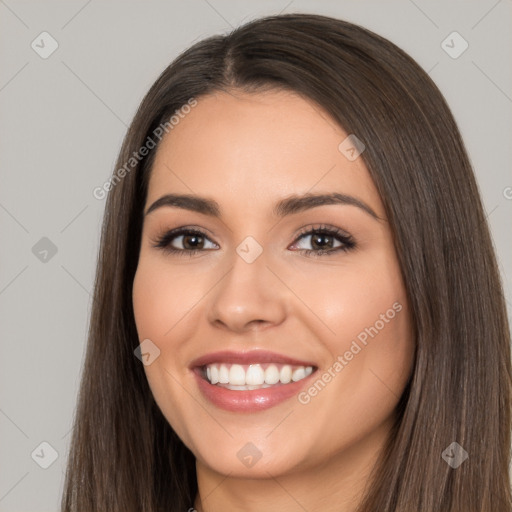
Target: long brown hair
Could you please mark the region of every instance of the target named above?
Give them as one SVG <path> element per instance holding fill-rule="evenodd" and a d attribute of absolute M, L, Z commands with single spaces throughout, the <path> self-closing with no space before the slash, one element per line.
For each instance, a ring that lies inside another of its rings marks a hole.
<path fill-rule="evenodd" d="M 83 370 L 62 502 L 62 512 L 128 512 L 185 511 L 193 504 L 197 489 L 194 456 L 175 434 L 154 401 L 142 365 L 134 352 L 139 343 L 132 307 L 132 287 L 140 246 L 143 210 L 149 176 L 157 146 L 130 168 L 125 165 L 164 124 L 184 105 L 214 91 L 238 89 L 253 92 L 273 87 L 293 91 L 320 104 L 346 132 L 355 134 L 367 147 L 361 155 L 381 196 L 389 220 L 413 318 L 416 349 L 413 373 L 399 404 L 397 422 L 369 483 L 360 512 L 511 512 L 512 504 L 509 476 L 512 380 L 509 326 L 498 268 L 476 181 L 456 123 L 439 89 L 411 57 L 387 40 L 357 25 L 320 15 L 294 14 L 263 17 L 242 26 L 227 35 L 210 37 L 187 49 L 163 72 L 142 101 L 125 138 L 111 183 L 105 210 L 86 357 Z M 446 463 L 441 454 L 455 441 L 470 455 L 457 469 Z"/>

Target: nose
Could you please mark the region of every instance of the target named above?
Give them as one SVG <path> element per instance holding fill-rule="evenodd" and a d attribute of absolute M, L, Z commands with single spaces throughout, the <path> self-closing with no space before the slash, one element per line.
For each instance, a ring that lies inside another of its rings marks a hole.
<path fill-rule="evenodd" d="M 235 252 L 232 261 L 232 265 L 212 290 L 208 315 L 209 322 L 216 327 L 239 333 L 255 330 L 259 330 L 278 325 L 285 320 L 289 295 L 288 290 L 276 276 L 267 266 L 268 262 L 264 251 L 253 263 L 247 262 Z"/>

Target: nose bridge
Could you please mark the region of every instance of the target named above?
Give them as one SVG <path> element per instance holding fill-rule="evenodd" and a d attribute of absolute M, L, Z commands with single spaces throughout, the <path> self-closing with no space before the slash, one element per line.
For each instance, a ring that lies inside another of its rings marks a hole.
<path fill-rule="evenodd" d="M 235 330 L 243 330 L 250 322 L 265 323 L 280 323 L 283 319 L 286 308 L 284 303 L 285 297 L 278 287 L 283 287 L 267 267 L 270 251 L 266 249 L 252 236 L 247 236 L 236 248 L 230 259 L 230 269 L 218 283 L 215 289 L 209 314 L 211 322 L 219 322 Z"/>

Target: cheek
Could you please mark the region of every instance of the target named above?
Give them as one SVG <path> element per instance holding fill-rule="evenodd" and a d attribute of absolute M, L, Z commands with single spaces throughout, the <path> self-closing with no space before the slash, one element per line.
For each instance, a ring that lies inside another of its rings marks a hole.
<path fill-rule="evenodd" d="M 414 349 L 409 311 L 405 292 L 398 269 L 391 265 L 366 267 L 364 272 L 348 272 L 328 281 L 333 290 L 328 296 L 315 290 L 316 306 L 324 321 L 335 334 L 327 332 L 320 339 L 331 355 L 317 380 L 298 397 L 313 419 L 311 428 L 316 434 L 332 441 L 331 446 L 343 446 L 354 443 L 370 434 L 391 417 L 410 375 L 412 368 Z"/>
<path fill-rule="evenodd" d="M 402 331 L 407 329 L 406 295 L 398 263 L 392 251 L 384 249 L 353 256 L 347 264 L 330 267 L 322 266 L 312 267 L 306 272 L 295 272 L 295 278 L 291 274 L 287 278 L 294 281 L 294 291 L 310 308 L 317 320 L 321 320 L 323 326 L 318 332 L 333 355 L 348 349 L 351 341 L 359 335 L 361 340 L 370 335 L 367 330 L 374 332 L 374 326 L 379 332 Z"/>
<path fill-rule="evenodd" d="M 149 339 L 159 348 L 159 356 L 149 365 L 145 365 L 144 369 L 153 397 L 167 420 L 183 440 L 190 442 L 187 430 L 187 405 L 191 403 L 187 372 L 182 363 L 182 345 L 179 341 L 193 335 L 188 331 L 190 324 L 186 321 L 192 305 L 198 300 L 197 296 L 200 290 L 193 287 L 194 280 L 184 272 L 169 272 L 169 268 L 164 268 L 161 262 L 142 253 L 134 279 L 132 296 L 135 320 L 139 341 Z M 177 380 L 182 385 L 177 385 Z"/>
<path fill-rule="evenodd" d="M 190 270 L 184 266 L 182 270 L 170 272 L 168 266 L 163 262 L 142 254 L 135 276 L 133 286 L 133 305 L 136 324 L 140 339 L 146 338 L 165 339 L 172 341 L 171 330 L 189 313 L 204 294 L 204 288 L 201 284 L 201 280 L 197 278 L 197 273 L 191 274 Z"/>
<path fill-rule="evenodd" d="M 344 403 L 350 412 L 349 417 L 369 420 L 369 411 L 383 417 L 390 413 L 402 391 L 411 372 L 414 352 L 414 343 L 411 320 L 406 294 L 398 263 L 391 250 L 382 250 L 353 260 L 353 264 L 337 268 L 327 277 L 318 273 L 315 280 L 309 282 L 309 288 L 304 282 L 300 293 L 308 295 L 309 304 L 314 305 L 314 311 L 328 329 L 323 329 L 321 341 L 330 354 L 330 360 L 325 362 L 332 375 L 326 375 L 328 392 L 322 394 L 318 401 L 327 407 L 333 401 Z M 319 395 L 323 386 L 318 384 L 317 389 L 311 389 L 311 397 Z M 304 396 L 304 401 L 309 400 L 309 396 Z"/>

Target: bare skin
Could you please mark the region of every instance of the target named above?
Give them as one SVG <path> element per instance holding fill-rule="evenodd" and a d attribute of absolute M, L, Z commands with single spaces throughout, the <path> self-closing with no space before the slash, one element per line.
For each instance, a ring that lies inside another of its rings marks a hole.
<path fill-rule="evenodd" d="M 405 290 L 389 226 L 380 197 L 361 158 L 350 161 L 337 147 L 348 135 L 315 104 L 289 92 L 280 91 L 252 94 L 235 91 L 198 98 L 198 103 L 163 140 L 156 154 L 144 212 L 164 194 L 190 194 L 214 199 L 221 209 L 221 218 L 170 206 L 159 207 L 145 216 L 139 261 L 133 288 L 133 302 L 139 340 L 150 339 L 160 350 L 160 357 L 144 368 L 153 394 L 167 420 L 196 457 L 199 492 L 193 505 L 199 512 L 262 511 L 354 511 L 374 463 L 389 434 L 398 401 L 412 369 L 414 343 Z M 202 394 L 190 366 L 195 358 L 218 350 L 245 351 L 254 349 L 268 350 L 315 363 L 317 379 L 330 372 L 331 378 L 319 391 L 309 391 L 314 380 L 297 395 L 263 411 L 235 412 L 218 408 Z M 273 212 L 274 204 L 288 196 L 335 192 L 354 197 L 368 206 L 379 218 L 352 204 L 320 205 L 279 218 Z M 189 255 L 193 236 L 176 236 L 169 244 L 181 254 L 169 253 L 154 245 L 168 230 L 184 226 L 205 232 L 197 253 Z M 302 251 L 347 247 L 346 238 L 301 234 L 318 227 L 336 228 L 351 236 L 354 247 L 315 256 Z M 250 264 L 235 250 L 250 235 L 263 250 Z M 250 468 L 236 455 L 248 442 L 256 446 L 262 457 Z M 365 331 L 368 339 L 355 350 L 353 342 L 364 337 Z"/>

